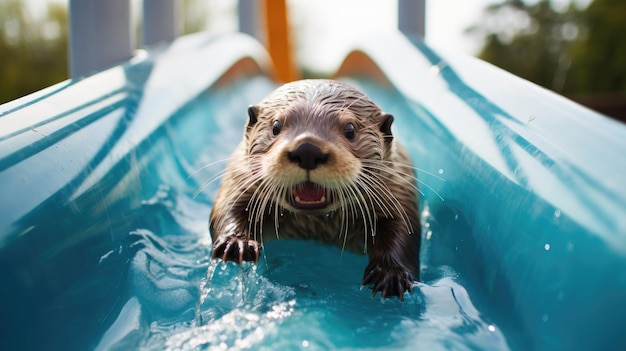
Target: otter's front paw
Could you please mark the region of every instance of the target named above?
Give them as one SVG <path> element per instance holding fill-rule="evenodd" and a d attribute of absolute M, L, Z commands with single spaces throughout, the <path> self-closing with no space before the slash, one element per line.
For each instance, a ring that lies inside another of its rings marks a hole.
<path fill-rule="evenodd" d="M 221 236 L 214 243 L 212 254 L 212 258 L 221 258 L 224 262 L 233 261 L 240 264 L 245 261 L 253 262 L 257 265 L 259 258 L 260 246 L 257 241 L 249 239 L 243 239 L 233 236 Z"/>
<path fill-rule="evenodd" d="M 383 299 L 387 297 L 397 296 L 402 302 L 404 292 L 407 291 L 411 292 L 414 281 L 412 273 L 405 270 L 400 267 L 383 267 L 375 263 L 371 263 L 366 267 L 362 284 L 363 286 L 372 285 L 373 292 L 371 297 L 374 297 L 380 290 Z"/>

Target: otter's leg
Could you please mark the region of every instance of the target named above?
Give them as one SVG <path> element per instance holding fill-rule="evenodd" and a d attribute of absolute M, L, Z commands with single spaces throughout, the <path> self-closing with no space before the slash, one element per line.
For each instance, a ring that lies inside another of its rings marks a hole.
<path fill-rule="evenodd" d="M 378 220 L 377 234 L 369 255 L 369 263 L 365 270 L 362 285 L 372 286 L 374 296 L 380 291 L 383 298 L 396 296 L 402 301 L 405 290 L 411 292 L 414 281 L 419 279 L 419 263 L 418 258 L 420 242 L 419 225 L 414 226 L 416 232 L 409 234 L 404 223 L 395 219 L 382 219 Z"/>
<path fill-rule="evenodd" d="M 212 258 L 218 258 L 224 261 L 232 261 L 240 264 L 245 261 L 257 263 L 260 255 L 261 245 L 256 241 L 252 239 L 249 233 L 248 215 L 245 208 L 248 199 L 240 199 L 240 202 L 232 206 L 224 206 L 217 200 L 211 214 L 210 229 L 213 239 L 213 243 Z M 228 208 L 232 209 L 225 215 L 216 209 Z"/>

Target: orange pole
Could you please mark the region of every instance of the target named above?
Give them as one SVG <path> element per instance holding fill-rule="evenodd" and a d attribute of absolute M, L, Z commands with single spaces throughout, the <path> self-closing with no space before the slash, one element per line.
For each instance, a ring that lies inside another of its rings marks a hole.
<path fill-rule="evenodd" d="M 266 37 L 266 42 L 269 53 L 273 61 L 278 79 L 284 82 L 289 82 L 298 79 L 298 74 L 294 63 L 292 54 L 287 16 L 286 0 L 264 0 L 264 6 Z"/>

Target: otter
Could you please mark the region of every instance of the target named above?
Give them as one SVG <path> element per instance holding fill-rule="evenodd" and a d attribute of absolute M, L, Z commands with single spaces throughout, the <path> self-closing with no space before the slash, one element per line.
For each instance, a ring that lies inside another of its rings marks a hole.
<path fill-rule="evenodd" d="M 257 104 L 249 107 L 243 139 L 232 155 L 223 174 L 210 217 L 210 229 L 213 240 L 212 258 L 241 263 L 247 261 L 258 263 L 262 242 L 277 238 L 316 239 L 351 251 L 368 254 L 369 260 L 362 281 L 362 286 L 371 286 L 373 297 L 380 291 L 383 298 L 397 296 L 401 301 L 406 291 L 411 291 L 414 282 L 419 279 L 420 230 L 414 169 L 407 152 L 393 137 L 391 127 L 395 117 L 383 111 L 364 94 L 350 85 L 339 81 L 314 79 L 291 82 L 278 88 Z"/>

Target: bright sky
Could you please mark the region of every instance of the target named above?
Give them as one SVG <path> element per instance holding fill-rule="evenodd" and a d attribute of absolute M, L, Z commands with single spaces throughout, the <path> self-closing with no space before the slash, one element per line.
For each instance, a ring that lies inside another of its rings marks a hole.
<path fill-rule="evenodd" d="M 288 0 L 292 24 L 296 26 L 298 35 L 298 42 L 307 44 L 300 48 L 299 56 L 302 61 L 313 68 L 321 70 L 336 66 L 345 55 L 350 43 L 356 40 L 361 40 L 369 35 L 397 31 L 397 2 L 376 0 L 315 0 Z M 479 50 L 480 44 L 463 34 L 465 29 L 476 22 L 484 7 L 496 0 L 426 0 L 426 41 L 434 46 L 474 54 Z"/>
<path fill-rule="evenodd" d="M 287 0 L 291 26 L 295 28 L 299 61 L 312 68 L 321 71 L 329 71 L 337 68 L 352 42 L 365 39 L 369 35 L 397 31 L 397 1 L 381 0 Z M 503 0 L 426 0 L 426 42 L 436 48 L 475 54 L 479 51 L 481 45 L 476 39 L 464 34 L 465 29 L 479 20 L 481 12 L 489 4 Z M 214 32 L 232 31 L 236 28 L 235 11 L 238 0 L 198 0 L 201 4 L 205 4 L 209 12 L 208 30 Z M 50 1 L 68 3 L 68 0 L 26 0 L 33 8 L 41 10 L 45 8 L 44 4 Z M 135 9 L 142 0 L 131 0 Z M 553 0 L 554 3 L 566 3 L 572 0 Z M 582 3 L 587 3 L 591 0 L 573 0 Z M 538 0 L 528 0 L 535 3 Z"/>

